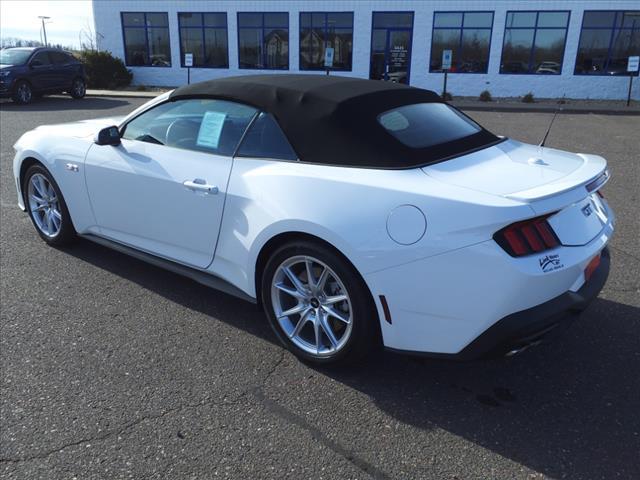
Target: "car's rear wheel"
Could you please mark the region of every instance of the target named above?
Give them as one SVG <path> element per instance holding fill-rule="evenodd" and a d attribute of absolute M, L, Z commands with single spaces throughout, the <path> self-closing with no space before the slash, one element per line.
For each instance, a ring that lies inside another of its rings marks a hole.
<path fill-rule="evenodd" d="M 317 364 L 326 364 L 350 362 L 361 359 L 379 344 L 379 328 L 376 310 L 366 285 L 356 270 L 344 259 L 331 249 L 319 243 L 301 241 L 281 246 L 269 259 L 264 270 L 261 293 L 266 312 L 272 327 L 283 344 L 299 358 Z"/>
<path fill-rule="evenodd" d="M 16 85 L 12 96 L 12 100 L 16 103 L 21 104 L 28 104 L 32 101 L 34 94 L 33 90 L 29 82 L 23 80 L 19 80 Z"/>
<path fill-rule="evenodd" d="M 59 187 L 46 169 L 39 165 L 34 165 L 27 170 L 24 179 L 23 190 L 25 197 L 25 203 L 30 217 L 40 237 L 49 244 L 59 246 L 69 243 L 75 238 L 76 233 L 71 221 L 67 207 Z"/>
<path fill-rule="evenodd" d="M 85 81 L 81 78 L 77 78 L 73 80 L 71 88 L 69 92 L 72 98 L 76 99 L 80 99 L 84 97 L 86 93 L 86 85 Z"/>

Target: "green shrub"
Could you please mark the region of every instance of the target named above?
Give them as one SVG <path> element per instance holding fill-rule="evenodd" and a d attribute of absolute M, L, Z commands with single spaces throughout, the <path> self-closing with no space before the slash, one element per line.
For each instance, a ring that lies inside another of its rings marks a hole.
<path fill-rule="evenodd" d="M 522 102 L 525 103 L 533 103 L 535 102 L 534 97 L 532 92 L 529 92 L 522 97 Z"/>
<path fill-rule="evenodd" d="M 86 50 L 80 53 L 79 58 L 83 62 L 87 76 L 87 85 L 89 88 L 110 89 L 126 87 L 130 84 L 133 78 L 133 74 L 125 66 L 122 60 L 105 51 Z"/>
<path fill-rule="evenodd" d="M 479 100 L 485 102 L 490 102 L 493 100 L 491 94 L 488 90 L 483 90 L 479 96 Z"/>

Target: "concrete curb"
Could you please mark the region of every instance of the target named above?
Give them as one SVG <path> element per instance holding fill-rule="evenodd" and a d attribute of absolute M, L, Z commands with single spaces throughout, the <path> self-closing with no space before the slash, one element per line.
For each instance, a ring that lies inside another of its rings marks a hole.
<path fill-rule="evenodd" d="M 86 92 L 86 96 L 97 97 L 105 97 L 128 98 L 153 98 L 165 92 L 130 91 L 126 91 L 96 90 L 89 90 L 89 88 Z"/>

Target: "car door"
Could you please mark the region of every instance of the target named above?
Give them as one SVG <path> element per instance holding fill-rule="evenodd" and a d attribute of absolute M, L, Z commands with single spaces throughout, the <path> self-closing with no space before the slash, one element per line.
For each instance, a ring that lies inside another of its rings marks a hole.
<path fill-rule="evenodd" d="M 100 234 L 105 237 L 162 257 L 198 268 L 205 268 L 212 262 L 223 212 L 233 155 L 247 127 L 256 114 L 256 109 L 228 101 L 205 99 L 190 99 L 162 103 L 139 115 L 121 128 L 121 144 L 117 146 L 91 146 L 85 161 L 86 184 Z"/>
<path fill-rule="evenodd" d="M 33 86 L 38 91 L 46 91 L 53 88 L 54 81 L 51 62 L 49 52 L 45 50 L 41 51 L 38 51 L 29 62 L 29 75 L 28 73 L 29 80 Z"/>
<path fill-rule="evenodd" d="M 71 87 L 72 79 L 74 71 L 74 67 L 71 57 L 63 52 L 51 50 L 49 53 L 52 63 L 52 81 L 54 88 L 63 90 Z"/>

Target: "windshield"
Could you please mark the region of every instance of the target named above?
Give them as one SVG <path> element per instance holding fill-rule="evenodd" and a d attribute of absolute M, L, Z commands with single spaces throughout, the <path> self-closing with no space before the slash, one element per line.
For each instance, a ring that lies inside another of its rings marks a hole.
<path fill-rule="evenodd" d="M 420 103 L 399 107 L 380 114 L 377 118 L 379 123 L 392 135 L 406 146 L 417 149 L 429 147 L 456 140 L 476 134 L 482 130 L 480 126 L 466 116 L 444 103 Z"/>
<path fill-rule="evenodd" d="M 32 52 L 32 50 L 28 49 L 4 49 L 0 51 L 0 64 L 9 65 L 21 65 L 25 64 Z"/>

